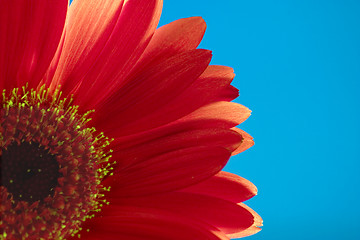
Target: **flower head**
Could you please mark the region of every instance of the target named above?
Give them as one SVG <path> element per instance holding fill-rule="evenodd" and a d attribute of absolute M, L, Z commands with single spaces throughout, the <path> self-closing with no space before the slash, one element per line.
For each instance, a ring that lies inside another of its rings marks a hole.
<path fill-rule="evenodd" d="M 2 0 L 0 4 L 0 87 L 2 91 L 0 118 L 0 215 L 0 239 L 226 239 L 247 236 L 258 232 L 262 219 L 242 202 L 256 195 L 256 187 L 241 177 L 221 171 L 231 156 L 245 150 L 253 145 L 251 136 L 235 127 L 250 116 L 250 111 L 242 105 L 230 102 L 238 96 L 238 91 L 230 85 L 234 75 L 231 68 L 210 65 L 211 51 L 197 49 L 205 30 L 205 22 L 199 17 L 182 19 L 156 29 L 162 8 L 162 0 L 75 0 L 69 8 L 67 0 Z"/>

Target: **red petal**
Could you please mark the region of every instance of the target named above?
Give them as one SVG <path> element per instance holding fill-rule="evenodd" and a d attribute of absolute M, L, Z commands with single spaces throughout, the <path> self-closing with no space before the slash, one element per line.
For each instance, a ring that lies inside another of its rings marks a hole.
<path fill-rule="evenodd" d="M 232 239 L 235 238 L 241 238 L 256 234 L 257 232 L 261 231 L 261 228 L 259 227 L 263 226 L 263 221 L 261 217 L 253 210 L 249 207 L 244 204 L 241 203 L 240 205 L 250 212 L 254 217 L 254 221 L 253 223 L 250 227 L 243 231 L 237 233 L 229 234 L 227 236 Z"/>
<path fill-rule="evenodd" d="M 219 147 L 202 147 L 197 147 L 182 149 L 176 151 L 172 151 L 156 157 L 146 159 L 139 163 L 126 168 L 119 168 L 114 171 L 114 175 L 104 180 L 103 184 L 109 186 L 115 190 L 108 193 L 116 192 L 120 195 L 125 196 L 134 196 L 151 194 L 161 192 L 165 192 L 183 188 L 197 183 L 214 175 L 222 169 L 228 161 L 230 154 L 229 150 Z"/>
<path fill-rule="evenodd" d="M 71 74 L 72 71 L 79 69 L 81 64 L 86 65 L 87 62 L 95 61 L 95 58 L 90 56 L 92 54 L 97 56 L 109 38 L 113 30 L 122 8 L 123 0 L 116 0 L 112 1 L 104 0 L 91 1 L 81 0 L 75 0 L 71 4 L 67 18 L 66 27 L 66 38 L 63 39 L 63 46 L 57 50 L 57 55 L 59 58 L 52 63 L 52 68 L 56 69 L 58 66 L 56 79 L 53 80 L 54 87 L 63 83 L 65 76 Z M 50 84 L 54 73 L 50 73 L 46 80 L 48 85 Z M 78 84 L 77 80 L 74 85 Z"/>
<path fill-rule="evenodd" d="M 235 155 L 244 151 L 248 149 L 254 145 L 254 143 L 253 139 L 249 134 L 242 130 L 237 128 L 233 128 L 231 129 L 237 132 L 241 135 L 243 139 L 241 144 L 239 146 L 235 151 L 233 151 L 232 155 Z"/>
<path fill-rule="evenodd" d="M 0 19 L 0 89 L 7 89 L 24 86 L 27 82 L 30 87 L 35 88 L 39 83 L 48 68 L 58 46 L 63 31 L 68 5 L 68 0 L 51 1 L 45 0 L 32 1 L 26 0 L 0 0 Z"/>
<path fill-rule="evenodd" d="M 110 99 L 104 103 L 102 108 L 98 107 L 95 121 L 97 126 L 103 130 L 109 129 L 113 135 L 113 131 L 114 127 L 119 134 L 124 135 L 143 130 L 148 128 L 149 121 L 145 120 L 147 115 L 159 110 L 162 106 L 166 105 L 169 101 L 182 92 L 200 76 L 206 68 L 211 59 L 211 52 L 206 50 L 193 50 L 176 55 L 173 57 L 166 59 L 157 65 L 151 66 L 136 76 L 123 87 Z"/>
<path fill-rule="evenodd" d="M 170 58 L 175 59 L 181 56 L 174 57 L 174 55 L 194 49 L 197 47 L 201 40 L 205 31 L 206 25 L 202 18 L 198 17 L 193 17 L 191 18 L 178 20 L 162 27 L 157 30 L 156 31 L 150 42 L 138 63 L 134 68 L 130 76 L 126 81 L 132 83 L 138 79 L 142 72 L 147 72 L 152 69 L 157 68 L 162 69 L 165 64 L 166 69 L 169 64 L 166 59 Z M 193 81 L 198 74 L 193 74 L 190 79 Z M 157 86 L 164 81 L 158 81 L 152 85 Z M 178 89 L 182 89 L 188 85 L 184 84 Z M 207 60 L 200 60 L 196 62 L 207 62 Z M 120 95 L 117 91 L 114 96 L 118 96 Z M 172 70 L 172 76 L 177 70 Z M 189 82 L 185 77 L 183 80 Z M 174 98 L 174 93 L 170 95 Z"/>
<path fill-rule="evenodd" d="M 82 225 L 83 230 L 80 234 L 82 239 L 104 239 L 108 240 L 115 239 L 138 240 L 148 239 L 151 240 L 169 240 L 199 239 L 214 240 L 229 240 L 221 231 L 201 221 L 196 221 L 173 214 L 169 212 L 156 209 L 134 207 L 130 206 L 112 206 L 107 216 L 96 217 L 88 220 Z M 74 237 L 71 239 L 78 239 Z"/>
<path fill-rule="evenodd" d="M 200 108 L 188 115 L 167 125 L 141 133 L 141 129 L 145 128 L 144 125 L 140 126 L 134 126 L 133 129 L 124 129 L 119 126 L 116 128 L 111 128 L 105 125 L 108 121 L 102 123 L 96 122 L 95 126 L 108 134 L 109 136 L 116 137 L 117 144 L 130 141 L 128 139 L 139 139 L 144 136 L 148 137 L 152 134 L 158 135 L 158 132 L 162 132 L 169 131 L 169 129 L 179 129 L 179 131 L 185 131 L 189 129 L 221 128 L 231 128 L 246 120 L 250 114 L 250 110 L 247 108 L 239 104 L 230 102 L 214 102 L 216 103 L 209 104 Z M 119 137 L 126 132 L 132 132 L 137 133 L 130 136 Z M 115 118 L 111 121 L 115 122 L 119 118 Z"/>
<path fill-rule="evenodd" d="M 203 92 L 207 92 L 209 96 L 213 95 L 214 100 L 225 101 L 230 101 L 238 97 L 239 95 L 238 89 L 230 85 L 235 76 L 233 69 L 229 67 L 223 66 L 212 65 L 207 68 L 205 72 L 201 75 L 199 79 L 194 86 L 195 89 L 199 88 Z"/>
<path fill-rule="evenodd" d="M 173 213 L 173 214 L 186 219 L 192 219 L 195 221 L 204 222 L 211 226 L 217 228 L 226 234 L 239 234 L 243 231 L 253 226 L 255 218 L 252 210 L 251 212 L 241 204 L 238 204 L 220 199 L 219 198 L 196 194 L 181 192 L 174 192 L 170 193 L 133 198 L 108 198 L 111 204 L 121 206 L 133 206 L 152 209 L 158 209 Z M 110 206 L 107 210 L 105 207 L 103 214 L 105 215 L 114 210 Z"/>
<path fill-rule="evenodd" d="M 241 115 L 249 115 L 249 110 L 243 106 L 235 103 L 223 102 L 217 102 L 199 109 L 191 114 L 192 118 L 187 116 L 167 125 L 157 128 L 142 132 L 127 136 L 116 137 L 112 145 L 115 150 L 130 148 L 142 144 L 146 142 L 150 142 L 155 139 L 159 139 L 164 137 L 183 132 L 205 130 L 203 131 L 208 131 L 211 129 L 218 129 L 215 131 L 220 131 L 219 129 L 225 129 L 226 132 L 231 128 L 237 132 L 233 126 L 237 125 L 247 117 Z M 109 128 L 109 133 L 115 135 L 122 133 L 110 132 Z M 218 110 L 219 112 L 218 117 L 211 114 L 216 113 Z"/>
<path fill-rule="evenodd" d="M 249 181 L 237 175 L 222 171 L 216 175 L 204 181 L 197 184 L 181 190 L 182 192 L 195 193 L 210 196 L 217 197 L 231 202 L 238 203 L 245 201 L 251 198 L 257 194 L 257 188 Z"/>
<path fill-rule="evenodd" d="M 122 168 L 142 162 L 149 158 L 169 152 L 191 147 L 205 146 L 208 147 L 222 147 L 231 152 L 238 147 L 242 140 L 242 136 L 229 129 L 209 128 L 211 129 L 195 129 L 197 130 L 188 129 L 185 131 L 178 131 L 178 128 L 169 128 L 168 131 L 159 131 L 152 134 L 150 133 L 137 138 L 132 139 L 128 138 L 123 141 L 115 141 L 112 146 L 114 151 L 113 156 L 114 159 L 120 159 L 116 167 Z"/>
<path fill-rule="evenodd" d="M 169 94 L 168 101 L 162 101 L 157 103 L 152 100 L 149 100 L 154 107 L 153 111 L 138 111 L 143 115 L 137 119 L 136 124 L 137 126 L 141 126 L 141 129 L 135 129 L 135 122 L 132 124 L 134 129 L 133 131 L 138 131 L 145 128 L 146 130 L 166 124 L 170 122 L 178 119 L 211 102 L 222 100 L 231 100 L 237 96 L 238 94 L 237 90 L 231 87 L 230 84 L 234 76 L 233 71 L 231 68 L 220 66 L 208 66 L 204 73 L 192 84 L 181 93 L 177 94 L 178 90 L 184 89 L 178 87 L 176 92 Z M 113 103 L 109 103 L 108 107 L 112 106 L 115 102 Z M 187 79 L 182 80 L 178 82 L 183 82 Z M 187 80 L 192 80 L 190 76 Z M 171 78 L 173 82 L 175 78 Z M 185 86 L 184 82 L 181 86 Z"/>
<path fill-rule="evenodd" d="M 228 101 L 232 100 L 238 96 L 238 90 L 230 85 L 231 82 L 234 77 L 233 69 L 225 66 L 214 66 L 208 66 L 208 67 L 197 80 L 179 95 L 173 95 L 173 99 L 163 106 L 158 106 L 157 111 L 154 111 L 149 115 L 141 117 L 141 125 L 151 128 L 163 125 L 180 118 L 190 113 L 203 106 L 216 101 Z"/>
<path fill-rule="evenodd" d="M 84 108 L 93 109 L 96 102 L 98 102 L 110 92 L 117 88 L 122 81 L 138 60 L 151 38 L 158 23 L 162 6 L 162 0 L 128 0 L 122 7 L 122 1 L 109 1 L 107 0 L 99 1 L 76 0 L 71 6 L 67 26 L 67 34 L 65 40 L 63 51 L 55 77 L 52 86 L 62 85 L 62 89 L 66 94 L 71 93 L 76 93 L 75 103 L 81 103 Z"/>
<path fill-rule="evenodd" d="M 192 17 L 190 18 L 180 19 L 173 22 L 169 24 L 163 26 L 156 30 L 154 35 L 141 58 L 140 62 L 137 67 L 136 69 L 142 68 L 139 65 L 143 66 L 144 64 L 148 64 L 152 62 L 158 61 L 184 51 L 195 49 L 200 43 L 202 39 L 205 32 L 206 26 L 205 21 L 200 17 Z"/>
<path fill-rule="evenodd" d="M 217 102 L 209 104 L 198 109 L 190 114 L 175 122 L 176 123 L 181 122 L 201 120 L 207 119 L 208 120 L 212 119 L 219 121 L 224 120 L 228 123 L 224 124 L 224 128 L 233 127 L 245 121 L 251 114 L 250 110 L 244 106 L 236 103 L 231 102 L 227 102 L 221 101 L 222 102 Z"/>

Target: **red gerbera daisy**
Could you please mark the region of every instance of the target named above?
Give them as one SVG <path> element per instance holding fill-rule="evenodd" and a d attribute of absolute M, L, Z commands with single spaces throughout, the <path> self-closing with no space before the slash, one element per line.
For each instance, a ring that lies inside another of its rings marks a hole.
<path fill-rule="evenodd" d="M 77 0 L 68 8 L 68 0 L 0 0 L 0 86 L 2 90 L 0 118 L 0 163 L 1 172 L 0 239 L 226 239 L 247 236 L 258 232 L 262 219 L 242 202 L 256 195 L 256 187 L 241 177 L 221 171 L 231 156 L 245 150 L 253 145 L 252 137 L 236 127 L 251 114 L 245 106 L 229 102 L 238 96 L 237 90 L 230 85 L 234 75 L 232 69 L 224 66 L 209 66 L 211 51 L 196 49 L 204 34 L 206 23 L 199 17 L 178 20 L 156 30 L 162 6 L 162 0 Z"/>

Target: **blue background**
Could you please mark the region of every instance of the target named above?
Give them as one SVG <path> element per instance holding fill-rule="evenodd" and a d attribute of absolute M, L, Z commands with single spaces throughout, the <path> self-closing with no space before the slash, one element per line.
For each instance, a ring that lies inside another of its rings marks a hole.
<path fill-rule="evenodd" d="M 253 110 L 253 115 L 241 126 L 255 138 L 255 147 L 231 159 L 225 170 L 236 173 L 250 180 L 257 185 L 260 194 L 246 203 L 259 213 L 264 219 L 264 226 L 261 232 L 247 239 L 279 240 L 314 239 L 360 239 L 360 234 L 358 221 L 360 196 L 359 152 L 360 140 L 359 82 L 360 72 L 360 1 L 340 0 L 225 0 L 221 1 L 205 0 L 165 0 L 161 25 L 183 17 L 201 16 L 206 20 L 208 27 L 204 40 L 200 47 L 213 50 L 213 64 L 227 65 L 233 67 L 237 75 L 233 84 L 240 89 L 240 97 L 236 100 Z"/>

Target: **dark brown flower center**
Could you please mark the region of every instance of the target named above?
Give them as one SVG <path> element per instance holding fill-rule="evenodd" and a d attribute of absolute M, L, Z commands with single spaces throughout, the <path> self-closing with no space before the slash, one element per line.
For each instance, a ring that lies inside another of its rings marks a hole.
<path fill-rule="evenodd" d="M 5 149 L 2 149 L 2 154 L 0 157 L 0 186 L 3 186 L 7 188 L 8 192 L 12 194 L 14 200 L 32 203 L 39 200 L 41 201 L 48 196 L 53 196 L 55 187 L 57 186 L 57 179 L 63 175 L 59 173 L 59 165 L 54 155 L 52 154 L 42 146 L 37 143 L 22 142 L 19 144 L 14 142 Z"/>
<path fill-rule="evenodd" d="M 50 95 L 47 89 L 42 88 L 38 91 L 25 91 L 21 95 L 18 89 L 14 89 L 10 94 L 3 93 L 0 112 L 0 214 L 0 239 L 64 239 L 77 233 L 81 226 L 82 222 L 91 217 L 95 211 L 99 211 L 105 201 L 102 197 L 101 179 L 109 172 L 109 165 L 103 164 L 110 158 L 103 150 L 109 143 L 108 139 L 101 135 L 94 135 L 95 130 L 87 126 L 88 120 L 85 115 L 79 115 L 77 106 L 72 106 L 64 100 L 59 99 L 58 91 Z"/>

